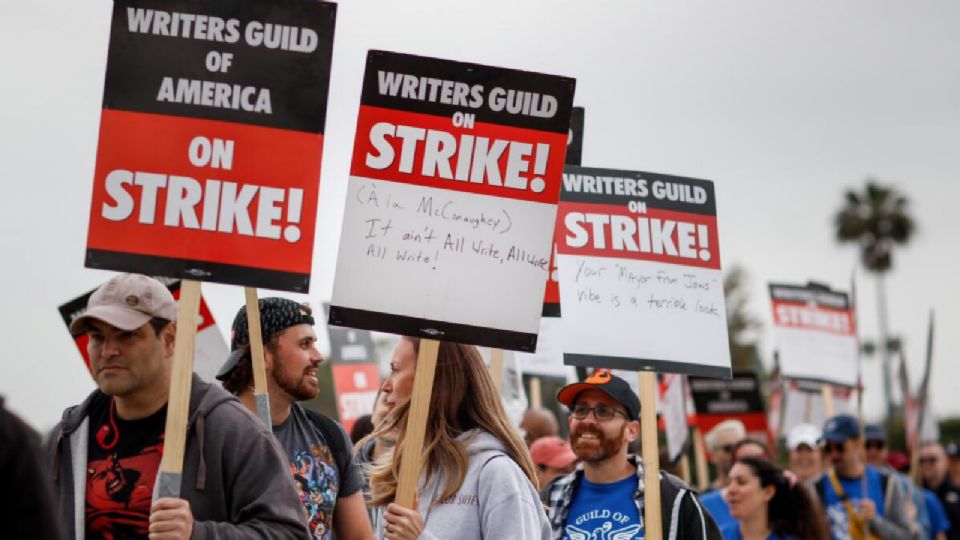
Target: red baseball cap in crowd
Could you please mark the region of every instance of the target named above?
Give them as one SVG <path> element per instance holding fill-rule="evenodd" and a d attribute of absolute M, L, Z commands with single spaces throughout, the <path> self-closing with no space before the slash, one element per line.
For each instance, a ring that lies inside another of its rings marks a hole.
<path fill-rule="evenodd" d="M 531 457 L 535 465 L 544 465 L 554 468 L 562 468 L 566 467 L 575 461 L 576 457 L 571 448 L 569 442 L 554 436 L 549 436 L 540 438 L 533 442 L 530 448 Z"/>

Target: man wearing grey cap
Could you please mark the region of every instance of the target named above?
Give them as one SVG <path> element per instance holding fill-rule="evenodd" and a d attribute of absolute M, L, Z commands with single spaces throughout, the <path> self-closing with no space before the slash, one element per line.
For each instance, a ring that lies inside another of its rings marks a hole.
<path fill-rule="evenodd" d="M 319 540 L 365 540 L 374 537 L 362 494 L 364 482 L 361 471 L 352 451 L 352 443 L 341 425 L 323 415 L 302 407 L 297 401 L 315 398 L 319 393 L 317 370 L 323 359 L 316 347 L 315 323 L 310 307 L 288 299 L 275 297 L 258 299 L 269 405 L 273 433 L 285 451 L 290 465 L 290 472 L 297 487 L 312 537 Z M 251 412 L 257 413 L 257 405 L 252 386 L 253 380 L 249 330 L 246 307 L 241 307 L 232 325 L 231 353 L 217 376 L 228 391 L 236 395 Z"/>
<path fill-rule="evenodd" d="M 53 430 L 47 444 L 54 480 L 59 492 L 60 516 L 71 538 L 167 538 L 171 539 L 254 538 L 300 539 L 308 537 L 294 489 L 287 474 L 285 461 L 271 434 L 234 397 L 193 375 L 180 498 L 151 499 L 162 454 L 178 306 L 167 288 L 157 280 L 138 274 L 124 274 L 113 277 L 90 297 L 86 311 L 70 324 L 73 335 L 87 334 L 92 375 L 98 387 L 82 404 L 66 410 L 61 421 Z"/>

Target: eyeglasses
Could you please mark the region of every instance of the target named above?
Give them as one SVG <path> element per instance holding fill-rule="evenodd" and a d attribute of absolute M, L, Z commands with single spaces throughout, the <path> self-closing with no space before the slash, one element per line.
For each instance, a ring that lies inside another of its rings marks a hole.
<path fill-rule="evenodd" d="M 572 408 L 571 413 L 574 418 L 578 420 L 582 420 L 586 418 L 591 411 L 592 411 L 596 420 L 601 421 L 606 421 L 612 419 L 616 414 L 620 414 L 625 418 L 629 418 L 626 413 L 617 409 L 602 404 L 594 407 L 590 407 L 585 405 L 576 405 Z"/>
<path fill-rule="evenodd" d="M 869 440 L 864 443 L 867 450 L 882 450 L 885 446 L 885 442 L 877 440 Z"/>
<path fill-rule="evenodd" d="M 926 456 L 918 458 L 918 462 L 921 464 L 933 464 L 937 462 L 938 461 L 937 457 L 933 456 Z"/>
<path fill-rule="evenodd" d="M 843 453 L 844 449 L 844 444 L 836 442 L 826 442 L 823 447 L 825 453 L 829 454 L 835 451 L 839 453 Z"/>

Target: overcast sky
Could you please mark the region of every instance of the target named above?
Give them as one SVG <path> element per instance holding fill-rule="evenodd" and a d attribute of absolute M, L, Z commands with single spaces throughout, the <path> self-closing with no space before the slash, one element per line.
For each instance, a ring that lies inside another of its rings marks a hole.
<path fill-rule="evenodd" d="M 577 78 L 575 103 L 587 109 L 583 165 L 650 171 L 715 180 L 723 265 L 743 265 L 749 271 L 753 311 L 766 325 L 762 336 L 765 355 L 772 350 L 767 281 L 803 282 L 813 279 L 846 289 L 857 260 L 856 248 L 834 244 L 831 220 L 846 188 L 860 188 L 870 175 L 906 193 L 918 227 L 913 243 L 895 254 L 895 269 L 887 276 L 891 328 L 903 336 L 915 381 L 920 376 L 928 310 L 937 310 L 933 403 L 938 414 L 960 414 L 960 393 L 954 391 L 960 357 L 957 205 L 960 195 L 960 3 L 952 1 L 826 1 L 574 2 L 538 1 L 436 2 L 361 1 L 339 5 L 323 163 L 311 302 L 318 304 L 330 296 L 365 54 L 375 48 L 566 75 Z M 0 246 L 5 302 L 0 318 L 5 357 L 0 363 L 0 392 L 9 406 L 41 430 L 51 427 L 65 407 L 80 402 L 93 386 L 56 310 L 58 305 L 103 282 L 111 273 L 82 268 L 94 166 L 111 8 L 108 0 L 0 2 L 0 52 L 4 74 L 0 97 L 0 169 L 6 192 L 0 200 Z M 227 325 L 244 298 L 240 288 L 205 284 L 203 289 L 221 325 Z M 859 272 L 862 335 L 876 335 L 875 277 Z M 883 401 L 876 362 L 867 364 L 867 414 L 878 415 Z"/>

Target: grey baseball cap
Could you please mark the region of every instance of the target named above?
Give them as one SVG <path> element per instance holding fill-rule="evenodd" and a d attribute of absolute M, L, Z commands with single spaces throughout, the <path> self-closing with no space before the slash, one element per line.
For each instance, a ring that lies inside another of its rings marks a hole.
<path fill-rule="evenodd" d="M 88 331 L 90 319 L 99 320 L 122 330 L 131 331 L 142 326 L 155 317 L 173 321 L 177 319 L 178 305 L 168 288 L 156 279 L 140 274 L 120 274 L 112 278 L 94 292 L 89 298 L 86 311 L 79 317 L 72 321 L 69 328 L 72 335 L 77 336 Z"/>

